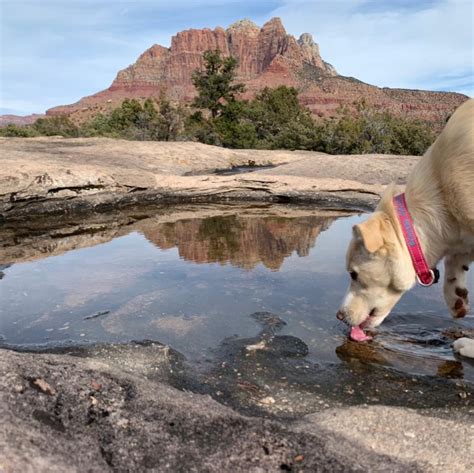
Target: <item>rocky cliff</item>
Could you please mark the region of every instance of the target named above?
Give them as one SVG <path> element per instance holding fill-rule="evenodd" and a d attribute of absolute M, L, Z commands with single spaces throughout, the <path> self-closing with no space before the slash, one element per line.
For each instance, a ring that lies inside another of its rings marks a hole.
<path fill-rule="evenodd" d="M 238 61 L 238 80 L 245 83 L 247 90 L 245 97 L 251 97 L 265 86 L 274 87 L 280 85 L 294 86 L 299 90 L 301 102 L 310 108 L 315 116 L 327 116 L 333 114 L 340 105 L 351 104 L 356 100 L 364 97 L 369 104 L 397 114 L 403 113 L 433 121 L 442 121 L 467 98 L 463 94 L 380 88 L 369 85 L 355 79 L 339 75 L 333 67 L 322 59 L 317 45 L 310 34 L 304 33 L 297 39 L 287 33 L 279 18 L 273 18 L 260 28 L 249 20 L 238 21 L 225 30 L 220 27 L 213 29 L 192 29 L 180 32 L 173 37 L 169 48 L 158 45 L 154 45 L 143 53 L 136 62 L 118 73 L 116 78 L 108 89 L 82 99 L 75 104 L 56 107 L 48 110 L 47 114 L 73 114 L 73 118 L 80 120 L 117 105 L 125 98 L 136 98 L 157 97 L 164 94 L 174 101 L 188 104 L 196 93 L 191 79 L 193 71 L 203 67 L 202 54 L 207 50 L 219 49 L 224 56 L 234 56 Z"/>

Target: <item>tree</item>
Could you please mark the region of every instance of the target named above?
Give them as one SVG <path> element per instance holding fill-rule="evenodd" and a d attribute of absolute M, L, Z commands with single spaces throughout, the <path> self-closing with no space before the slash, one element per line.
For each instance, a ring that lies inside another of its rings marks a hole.
<path fill-rule="evenodd" d="M 210 110 L 212 119 L 218 118 L 227 103 L 234 101 L 236 94 L 242 93 L 245 89 L 244 83 L 233 84 L 236 75 L 235 70 L 237 66 L 237 60 L 233 57 L 223 58 L 219 49 L 206 51 L 203 55 L 204 61 L 204 70 L 195 70 L 192 76 L 192 81 L 198 92 L 198 96 L 194 100 L 193 105 L 197 108 L 206 109 Z"/>
<path fill-rule="evenodd" d="M 249 103 L 249 117 L 255 125 L 259 147 L 269 149 L 313 149 L 315 138 L 315 124 L 308 109 L 298 101 L 298 92 L 294 87 L 280 86 L 273 89 L 266 87 Z"/>

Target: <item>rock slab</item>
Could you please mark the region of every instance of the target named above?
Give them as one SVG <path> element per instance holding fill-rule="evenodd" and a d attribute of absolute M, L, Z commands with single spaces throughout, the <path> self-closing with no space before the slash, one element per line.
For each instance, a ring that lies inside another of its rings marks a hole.
<path fill-rule="evenodd" d="M 331 156 L 315 152 L 293 151 L 234 150 L 190 142 L 135 142 L 102 138 L 88 138 L 68 139 L 51 137 L 47 138 L 0 138 L 0 218 L 9 219 L 50 214 L 63 215 L 73 212 L 107 211 L 114 207 L 136 204 L 180 202 L 253 201 L 291 203 L 311 202 L 327 208 L 370 209 L 375 206 L 386 185 L 392 181 L 402 185 L 417 158 L 406 156 L 365 155 L 343 156 Z M 277 168 L 234 175 L 216 175 L 213 171 L 250 164 L 254 166 L 273 165 Z"/>

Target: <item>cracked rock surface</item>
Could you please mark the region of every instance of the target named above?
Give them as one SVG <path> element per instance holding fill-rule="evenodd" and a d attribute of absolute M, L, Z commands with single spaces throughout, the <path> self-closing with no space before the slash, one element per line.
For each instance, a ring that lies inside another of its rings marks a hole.
<path fill-rule="evenodd" d="M 331 156 L 320 153 L 303 151 L 233 150 L 191 142 L 136 142 L 103 138 L 88 138 L 66 139 L 58 137 L 35 138 L 0 138 L 0 217 L 7 219 L 43 214 L 62 214 L 69 212 L 108 211 L 111 207 L 162 202 L 258 201 L 285 202 L 310 202 L 333 208 L 368 209 L 374 207 L 385 186 L 393 181 L 403 186 L 407 175 L 416 161 L 417 157 L 374 155 Z M 232 175 L 215 175 L 214 171 L 249 165 L 258 166 L 272 165 L 276 168 Z"/>

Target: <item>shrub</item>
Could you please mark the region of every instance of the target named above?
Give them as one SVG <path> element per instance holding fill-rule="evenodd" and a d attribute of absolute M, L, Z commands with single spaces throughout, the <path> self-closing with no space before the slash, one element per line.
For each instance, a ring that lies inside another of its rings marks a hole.
<path fill-rule="evenodd" d="M 75 137 L 79 136 L 80 132 L 79 128 L 65 115 L 59 115 L 55 116 L 47 117 L 43 118 L 39 118 L 32 126 L 40 135 L 50 136 L 59 135 L 65 137 Z"/>
<path fill-rule="evenodd" d="M 429 125 L 419 120 L 393 116 L 386 112 L 380 112 L 369 108 L 363 103 L 357 104 L 358 113 L 355 117 L 348 109 L 340 109 L 338 117 L 321 122 L 317 127 L 317 141 L 315 149 L 332 154 L 357 154 L 372 153 L 422 155 L 435 139 L 434 133 Z"/>
<path fill-rule="evenodd" d="M 90 121 L 83 125 L 81 132 L 85 136 L 104 136 L 116 138 L 123 138 L 133 140 L 163 140 L 167 141 L 176 139 L 182 130 L 184 121 L 184 114 L 181 108 L 175 108 L 166 100 L 163 97 L 157 105 L 153 99 L 147 99 L 143 104 L 135 99 L 126 99 L 122 102 L 121 106 L 114 109 L 108 114 L 98 114 Z"/>
<path fill-rule="evenodd" d="M 0 127 L 0 136 L 7 137 L 31 137 L 38 136 L 38 132 L 30 126 L 18 126 L 13 124 L 9 124 L 3 127 Z"/>
<path fill-rule="evenodd" d="M 207 119 L 199 112 L 191 116 L 187 124 L 187 129 L 190 134 L 200 141 L 209 144 L 215 144 L 231 148 L 288 149 L 313 149 L 316 136 L 316 128 L 308 110 L 298 102 L 298 93 L 294 88 L 283 86 L 274 89 L 266 88 L 251 101 L 234 100 L 222 105 L 218 116 L 214 118 L 212 116 Z"/>

